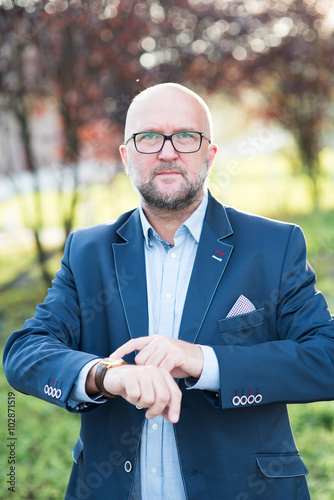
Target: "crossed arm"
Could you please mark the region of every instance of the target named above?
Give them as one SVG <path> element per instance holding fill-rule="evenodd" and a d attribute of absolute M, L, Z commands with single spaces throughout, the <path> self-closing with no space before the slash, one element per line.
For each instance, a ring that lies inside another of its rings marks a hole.
<path fill-rule="evenodd" d="M 203 369 L 203 355 L 200 346 L 179 340 L 157 335 L 142 337 L 130 340 L 109 356 L 115 359 L 121 358 L 134 351 L 139 351 L 135 358 L 135 365 L 125 365 L 108 370 L 104 379 L 104 387 L 110 393 L 121 396 L 130 403 L 147 409 L 146 418 L 153 418 L 160 414 L 170 422 L 175 423 L 179 420 L 181 401 L 181 392 L 174 379 L 190 377 L 199 378 Z M 89 396 L 98 392 L 95 383 L 96 364 L 89 371 L 86 383 L 86 391 Z"/>

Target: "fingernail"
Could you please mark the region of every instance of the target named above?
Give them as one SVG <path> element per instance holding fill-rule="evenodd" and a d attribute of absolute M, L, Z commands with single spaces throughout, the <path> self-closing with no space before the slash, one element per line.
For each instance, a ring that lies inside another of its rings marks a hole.
<path fill-rule="evenodd" d="M 179 414 L 175 413 L 173 413 L 170 418 L 172 419 L 170 420 L 174 423 L 177 423 L 179 419 Z"/>

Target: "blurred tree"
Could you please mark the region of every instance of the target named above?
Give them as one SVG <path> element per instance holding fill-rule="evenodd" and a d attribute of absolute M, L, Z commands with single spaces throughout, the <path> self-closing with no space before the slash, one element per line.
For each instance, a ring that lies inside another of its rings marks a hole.
<path fill-rule="evenodd" d="M 329 112 L 333 98 L 334 70 L 334 36 L 334 4 L 330 10 L 330 1 L 296 0 L 292 2 L 278 3 L 272 1 L 267 3 L 268 7 L 262 33 L 258 31 L 250 42 L 250 48 L 257 52 L 256 58 L 245 58 L 244 65 L 246 79 L 252 87 L 260 87 L 265 107 L 259 111 L 267 118 L 276 120 L 293 135 L 299 155 L 299 167 L 310 179 L 314 206 L 318 207 L 319 197 L 318 180 L 321 173 L 319 155 L 323 147 L 322 136 L 323 130 L 329 121 Z"/>
<path fill-rule="evenodd" d="M 317 206 L 319 197 L 318 180 L 320 173 L 319 154 L 323 146 L 322 139 L 323 126 L 328 125 L 334 94 L 334 4 L 331 0 L 248 0 L 240 1 L 214 0 L 189 0 L 189 2 L 157 2 L 151 5 L 151 16 L 156 25 L 149 38 L 141 42 L 146 51 L 141 57 L 141 63 L 149 69 L 162 68 L 166 71 L 177 75 L 194 86 L 201 87 L 209 92 L 222 91 L 239 98 L 247 88 L 257 89 L 262 96 L 262 105 L 255 110 L 259 116 L 275 120 L 292 133 L 298 150 L 300 169 L 306 173 L 311 181 L 314 205 Z"/>
<path fill-rule="evenodd" d="M 33 113 L 42 98 L 51 97 L 56 100 L 59 113 L 62 118 L 63 144 L 60 161 L 72 175 L 72 190 L 70 196 L 70 203 L 66 205 L 63 183 L 59 183 L 60 208 L 63 212 L 63 224 L 66 235 L 71 231 L 78 197 L 78 170 L 80 161 L 90 148 L 86 146 L 93 146 L 93 158 L 112 160 L 118 153 L 118 145 L 121 141 L 117 125 L 124 115 L 130 101 L 136 91 L 133 84 L 139 64 L 133 66 L 132 61 L 136 41 L 147 28 L 141 10 L 132 2 L 124 1 L 120 10 L 104 2 L 74 2 L 69 3 L 61 1 L 48 2 L 44 0 L 39 2 L 31 1 L 14 3 L 10 1 L 0 2 L 0 29 L 2 33 L 0 75 L 0 108 L 13 114 L 19 127 L 24 151 L 24 161 L 21 167 L 32 174 L 34 181 L 35 215 L 30 225 L 34 235 L 43 276 L 48 283 L 51 279 L 47 267 L 47 252 L 43 247 L 40 235 L 43 228 L 43 219 L 39 170 L 40 166 L 35 154 L 31 131 Z M 7 172 L 15 183 L 16 189 L 21 192 L 14 174 L 18 169 L 7 154 Z M 113 122 L 104 120 L 113 113 Z M 122 50 L 126 44 L 129 50 L 122 55 Z M 101 148 L 102 143 L 107 141 L 107 147 Z"/>
<path fill-rule="evenodd" d="M 29 113 L 35 98 L 44 95 L 43 89 L 39 86 L 35 87 L 36 67 L 31 72 L 31 63 L 35 55 L 33 43 L 27 44 L 26 21 L 24 9 L 16 8 L 5 12 L 0 10 L 0 29 L 2 36 L 0 74 L 0 87 L 2 115 L 9 111 L 14 115 L 21 133 L 24 159 L 24 168 L 33 176 L 34 186 L 35 218 L 29 222 L 35 238 L 39 261 L 44 279 L 49 282 L 50 278 L 46 264 L 47 256 L 41 243 L 40 232 L 43 225 L 41 205 L 41 196 L 36 161 L 32 145 L 31 130 L 29 120 Z M 16 167 L 12 158 L 7 155 L 7 171 L 17 191 L 20 192 L 20 187 L 16 181 L 15 173 Z"/>

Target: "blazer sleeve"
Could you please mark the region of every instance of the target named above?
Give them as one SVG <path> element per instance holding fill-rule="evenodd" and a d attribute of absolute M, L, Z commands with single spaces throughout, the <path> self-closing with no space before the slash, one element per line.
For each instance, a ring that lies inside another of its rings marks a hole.
<path fill-rule="evenodd" d="M 253 398 L 249 399 L 252 404 L 289 403 L 299 403 L 334 399 L 334 320 L 329 311 L 323 295 L 315 290 L 315 274 L 306 259 L 306 246 L 303 233 L 299 227 L 293 226 L 282 264 L 279 285 L 273 284 L 270 296 L 272 301 L 272 311 L 264 312 L 264 316 L 274 313 L 275 319 L 269 323 L 276 325 L 275 340 L 251 345 L 213 346 L 217 356 L 220 372 L 220 381 L 219 406 L 223 408 L 233 408 L 239 402 L 242 395 L 257 394 L 261 395 L 255 403 Z M 249 406 L 249 402 L 244 397 L 243 404 Z"/>
<path fill-rule="evenodd" d="M 4 349 L 3 362 L 4 370 L 9 383 L 13 388 L 23 393 L 31 395 L 58 405 L 72 411 L 77 411 L 68 405 L 68 399 L 78 374 L 86 364 L 97 356 L 79 350 L 81 329 L 79 301 L 75 284 L 70 265 L 70 253 L 73 233 L 67 239 L 61 264 L 61 268 L 57 273 L 44 303 L 37 306 L 34 318 L 27 320 L 21 330 L 13 333 L 8 339 Z"/>

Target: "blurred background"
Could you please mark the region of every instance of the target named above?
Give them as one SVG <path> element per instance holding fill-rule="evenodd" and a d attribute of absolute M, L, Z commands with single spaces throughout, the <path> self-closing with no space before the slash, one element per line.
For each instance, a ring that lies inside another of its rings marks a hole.
<path fill-rule="evenodd" d="M 86 0 L 0 0 L 0 340 L 2 349 L 11 331 L 22 327 L 24 320 L 34 314 L 35 305 L 42 301 L 59 265 L 66 236 L 74 229 L 112 219 L 138 204 L 137 196 L 123 172 L 117 148 L 123 141 L 123 129 L 126 111 L 132 98 L 147 86 L 170 81 L 181 83 L 198 92 L 212 109 L 216 142 L 220 151 L 208 187 L 225 204 L 273 218 L 282 219 L 301 225 L 306 235 L 310 262 L 318 277 L 317 287 L 325 294 L 332 312 L 334 307 L 334 2 L 330 0 Z M 16 392 L 17 451 L 16 464 L 16 499 L 59 500 L 64 497 L 72 463 L 71 451 L 79 433 L 80 418 L 54 406 Z M 313 500 L 332 500 L 334 493 L 334 402 L 290 406 L 291 419 L 298 447 L 310 472 L 308 480 Z M 2 372 L 0 382 L 2 444 L 0 467 L 2 478 L 8 473 L 7 430 L 7 396 L 10 388 Z M 8 498 L 6 479 L 0 486 L 0 498 Z"/>

